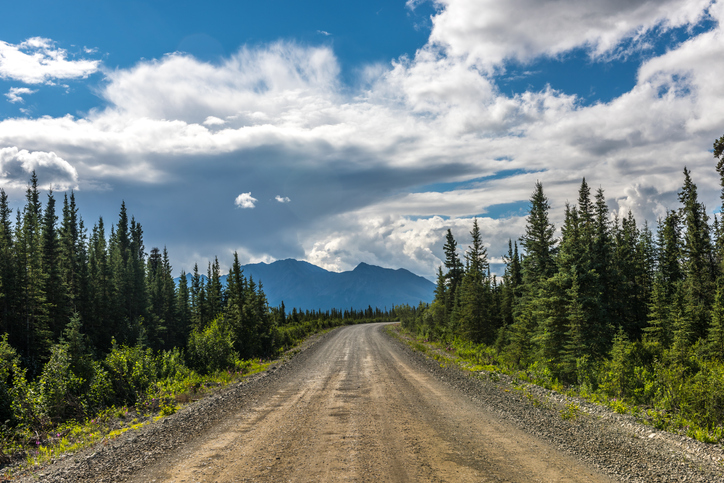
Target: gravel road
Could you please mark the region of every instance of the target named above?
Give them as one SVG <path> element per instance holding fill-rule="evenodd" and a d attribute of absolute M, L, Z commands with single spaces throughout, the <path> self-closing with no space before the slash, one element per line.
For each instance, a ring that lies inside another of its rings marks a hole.
<path fill-rule="evenodd" d="M 443 367 L 383 333 L 383 323 L 342 327 L 323 336 L 287 362 L 189 406 L 162 421 L 63 460 L 25 479 L 29 481 L 170 482 L 360 481 L 543 482 L 677 481 L 724 482 L 721 448 L 653 430 L 597 406 L 580 403 L 581 410 L 576 418 L 562 419 L 560 410 L 572 401 L 541 388 L 516 388 L 509 381 L 474 377 L 455 368 Z"/>

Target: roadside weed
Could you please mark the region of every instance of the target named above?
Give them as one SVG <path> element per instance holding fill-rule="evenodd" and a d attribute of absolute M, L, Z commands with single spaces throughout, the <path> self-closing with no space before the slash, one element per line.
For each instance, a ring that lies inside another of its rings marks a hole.
<path fill-rule="evenodd" d="M 562 419 L 567 420 L 573 420 L 577 419 L 580 414 L 581 410 L 579 405 L 574 402 L 571 402 L 566 405 L 567 406 L 559 411 Z"/>

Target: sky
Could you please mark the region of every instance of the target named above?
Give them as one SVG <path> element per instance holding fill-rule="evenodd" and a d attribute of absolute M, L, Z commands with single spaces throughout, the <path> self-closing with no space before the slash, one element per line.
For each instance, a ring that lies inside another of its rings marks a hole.
<path fill-rule="evenodd" d="M 56 199 L 73 189 L 84 221 L 89 230 L 102 216 L 106 224 L 116 223 L 121 202 L 143 227 L 146 250 L 166 246 L 176 275 L 218 257 L 222 267 L 228 267 L 236 250 L 243 264 L 297 258 L 334 271 L 350 270 L 360 262 L 409 270 L 433 280 L 444 257 L 442 247 L 448 228 L 464 250 L 475 217 L 496 271 L 509 242 L 524 233 L 529 199 L 537 181 L 542 182 L 556 228 L 561 226 L 566 201 L 575 202 L 582 178 L 605 193 L 610 211 L 655 226 L 657 218 L 676 207 L 686 165 L 711 216 L 720 211 L 720 190 L 712 150 L 713 141 L 724 134 L 724 0 L 428 0 L 344 2 L 334 1 L 73 1 L 29 0 L 7 4 L 0 20 L 0 181 L 14 208 L 22 207 L 30 174 L 35 170 L 43 189 L 53 188 Z"/>

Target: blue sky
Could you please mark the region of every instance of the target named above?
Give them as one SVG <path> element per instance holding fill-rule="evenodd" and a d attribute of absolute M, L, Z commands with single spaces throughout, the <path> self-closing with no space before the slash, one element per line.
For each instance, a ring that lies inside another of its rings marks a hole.
<path fill-rule="evenodd" d="M 146 247 L 167 246 L 176 272 L 218 256 L 224 266 L 236 250 L 245 263 L 298 257 L 332 270 L 351 269 L 360 262 L 408 269 L 431 278 L 441 261 L 444 232 L 450 227 L 464 247 L 473 217 L 478 216 L 490 257 L 498 262 L 510 239 L 524 233 L 526 202 L 539 179 L 551 200 L 553 220 L 560 226 L 565 200 L 573 200 L 582 177 L 605 190 L 611 210 L 651 222 L 675 206 L 684 166 L 688 166 L 710 212 L 718 211 L 719 189 L 710 150 L 714 139 L 724 134 L 724 42 L 722 1 L 703 0 L 619 1 L 553 0 L 409 0 L 356 2 L 139 2 L 15 2 L 5 6 L 0 25 L 0 184 L 19 207 L 30 171 L 36 170 L 42 184 L 60 192 L 74 189 L 87 227 L 100 217 L 114 223 L 122 199 L 144 227 Z"/>

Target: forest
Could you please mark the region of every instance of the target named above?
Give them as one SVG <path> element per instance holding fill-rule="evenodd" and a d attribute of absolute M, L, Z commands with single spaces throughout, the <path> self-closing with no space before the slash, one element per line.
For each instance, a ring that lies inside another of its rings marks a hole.
<path fill-rule="evenodd" d="M 444 269 L 439 267 L 434 302 L 400 313 L 404 327 L 429 340 L 440 341 L 467 354 L 472 361 L 492 371 L 502 371 L 545 386 L 608 404 L 619 412 L 628 412 L 657 427 L 675 430 L 709 443 L 724 439 L 724 222 L 716 215 L 710 220 L 705 207 L 699 200 L 692 173 L 684 167 L 682 187 L 678 193 L 679 206 L 669 208 L 653 230 L 645 223 L 639 226 L 630 211 L 623 219 L 609 210 L 602 188 L 593 193 L 586 179 L 581 181 L 576 203 L 566 203 L 560 238 L 550 220 L 550 206 L 540 181 L 534 186 L 524 235 L 518 240 L 509 242 L 502 280 L 491 274 L 477 219 L 473 225 L 470 244 L 461 261 L 452 231 L 446 233 Z M 724 202 L 724 136 L 713 144 Z"/>
<path fill-rule="evenodd" d="M 35 172 L 27 188 L 24 206 L 13 215 L 6 193 L 0 188 L 0 467 L 19 454 L 30 457 L 66 441 L 70 436 L 89 442 L 99 435 L 98 421 L 110 423 L 111 415 L 171 413 L 202 386 L 224 384 L 264 367 L 262 361 L 274 358 L 314 332 L 343 324 L 387 320 L 395 315 L 378 309 L 314 311 L 269 307 L 261 282 L 245 276 L 236 253 L 225 284 L 220 281 L 221 270 L 218 258 L 208 264 L 204 277 L 195 264 L 190 281 L 183 271 L 175 284 L 167 250 L 154 247 L 146 254 L 142 227 L 122 202 L 117 222 L 108 228 L 101 217 L 88 233 L 79 212 L 74 193 L 65 194 L 58 214 L 54 192 L 48 191 L 43 204 Z"/>

